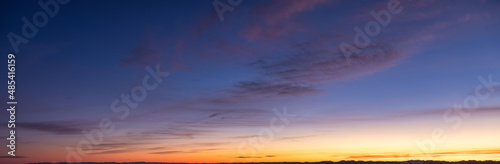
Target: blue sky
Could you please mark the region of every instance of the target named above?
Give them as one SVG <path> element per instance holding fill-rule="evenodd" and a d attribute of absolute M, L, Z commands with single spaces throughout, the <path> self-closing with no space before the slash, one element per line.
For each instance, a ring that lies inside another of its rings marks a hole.
<path fill-rule="evenodd" d="M 21 159 L 3 159 L 11 162 L 64 161 L 66 156 L 65 146 L 74 146 L 84 137 L 80 130 L 96 128 L 101 118 L 112 118 L 119 130 L 105 137 L 102 145 L 94 145 L 95 152 L 84 156 L 84 161 L 108 161 L 133 153 L 139 156 L 117 161 L 168 161 L 194 162 L 193 157 L 200 157 L 198 162 L 227 162 L 243 155 L 233 154 L 239 143 L 253 136 L 273 118 L 273 109 L 286 107 L 289 112 L 297 115 L 297 119 L 290 124 L 289 130 L 275 135 L 276 140 L 257 156 L 277 156 L 273 158 L 256 158 L 255 161 L 276 161 L 291 160 L 308 161 L 354 159 L 377 160 L 403 160 L 390 153 L 405 153 L 414 148 L 412 140 L 417 140 L 437 126 L 447 126 L 440 116 L 455 103 L 461 103 L 481 84 L 478 78 L 492 76 L 493 81 L 500 81 L 499 12 L 499 1 L 400 1 L 401 13 L 391 15 L 391 22 L 379 32 L 360 54 L 352 55 L 348 63 L 339 46 L 343 41 L 352 44 L 356 34 L 354 27 L 364 29 L 367 23 L 375 20 L 369 12 L 387 10 L 387 1 L 247 1 L 224 13 L 224 20 L 220 20 L 211 1 L 72 1 L 59 7 L 59 12 L 49 20 L 27 44 L 21 44 L 17 53 L 17 83 L 19 134 L 19 147 L 49 149 L 58 153 L 42 156 L 30 151 L 20 153 Z M 121 114 L 110 111 L 110 104 L 122 94 L 129 94 L 133 87 L 140 85 L 147 74 L 145 67 L 154 68 L 158 64 L 162 70 L 170 73 L 156 89 L 147 92 L 147 98 L 123 120 L 117 119 Z M 480 136 L 488 134 L 499 137 L 499 132 L 474 131 L 478 126 L 498 129 L 499 94 L 493 92 L 489 98 L 481 101 L 477 116 L 469 119 L 471 125 L 450 133 L 450 142 L 464 138 L 475 139 L 464 134 L 473 132 Z M 34 13 L 41 10 L 36 1 L 4 1 L 0 18 L 5 23 L 0 31 L 5 37 L 10 32 L 21 35 L 23 15 L 30 20 Z M 450 144 L 437 149 L 436 159 L 455 160 L 445 154 L 448 151 L 465 153 L 469 159 L 490 159 L 498 157 L 498 153 L 473 154 L 470 150 L 500 150 L 500 144 L 489 145 L 493 140 L 485 139 L 475 146 Z M 397 146 L 372 151 L 367 144 L 366 151 L 350 152 L 364 147 L 325 146 L 352 142 L 352 135 L 378 129 L 380 123 L 392 131 L 379 131 L 388 136 L 403 136 L 397 142 L 377 137 L 361 137 L 364 142 L 379 142 Z M 0 40 L 0 51 L 6 55 L 15 51 L 6 37 Z M 293 158 L 281 148 L 297 151 Z M 304 148 L 304 145 L 319 145 L 320 140 L 324 146 Z M 7 113 L 2 112 L 2 120 L 7 120 Z M 377 158 L 368 155 L 386 153 Z M 192 149 L 181 144 L 195 145 Z M 406 131 L 413 128 L 420 129 L 413 132 Z M 202 152 L 213 157 L 203 157 Z"/>

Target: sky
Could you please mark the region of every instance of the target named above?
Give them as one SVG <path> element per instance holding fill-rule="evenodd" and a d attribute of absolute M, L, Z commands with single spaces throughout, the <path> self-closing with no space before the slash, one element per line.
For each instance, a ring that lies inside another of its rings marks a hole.
<path fill-rule="evenodd" d="M 47 8 L 52 14 L 39 5 L 38 0 L 1 1 L 0 19 L 3 23 L 0 29 L 0 52 L 6 56 L 10 53 L 16 54 L 16 158 L 8 157 L 8 147 L 2 145 L 0 163 L 116 161 L 121 162 L 143 161 L 154 162 L 250 162 L 370 160 L 496 160 L 500 159 L 500 54 L 500 2 L 492 0 L 470 1 L 397 0 L 361 1 L 333 0 L 252 0 L 230 1 L 223 0 L 121 1 L 74 0 L 69 2 L 49 0 L 39 2 L 55 4 Z M 27 42 L 14 44 L 9 38 L 10 33 L 26 38 Z M 38 22 L 36 33 L 28 29 L 23 17 L 30 23 Z M 0 126 L 1 138 L 8 138 L 9 128 Z M 0 112 L 2 122 L 7 123 L 10 113 Z M 1 96 L 6 101 L 7 94 Z"/>

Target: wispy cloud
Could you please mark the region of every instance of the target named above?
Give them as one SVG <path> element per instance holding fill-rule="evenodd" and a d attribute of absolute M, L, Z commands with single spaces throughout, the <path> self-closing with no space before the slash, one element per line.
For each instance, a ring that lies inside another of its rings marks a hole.
<path fill-rule="evenodd" d="M 22 122 L 15 124 L 17 125 L 21 128 L 27 128 L 25 129 L 40 131 L 47 132 L 60 135 L 72 135 L 81 134 L 81 133 L 83 129 L 82 124 L 86 124 L 85 123 L 80 121 L 50 121 L 48 122 Z"/>
<path fill-rule="evenodd" d="M 337 50 L 328 48 L 327 46 L 320 43 L 312 42 L 304 42 L 294 46 L 289 50 L 291 51 L 278 56 L 264 57 L 252 63 L 251 65 L 261 70 L 263 74 L 262 78 L 258 80 L 241 81 L 235 84 L 236 93 L 250 95 L 259 95 L 294 96 L 316 94 L 324 92 L 318 86 L 363 75 L 374 73 L 395 65 L 397 61 L 404 59 L 406 55 L 393 49 L 389 44 L 379 43 L 371 46 L 363 50 L 362 54 L 352 56 L 350 62 L 346 61 L 344 56 Z"/>
<path fill-rule="evenodd" d="M 28 158 L 25 156 L 0 156 L 0 158 Z"/>
<path fill-rule="evenodd" d="M 315 48 L 315 43 L 305 42 L 298 46 L 289 54 L 282 57 L 262 59 L 257 65 L 263 70 L 266 75 L 277 77 L 284 80 L 296 81 L 306 83 L 312 83 L 324 81 L 329 81 L 342 80 L 347 78 L 369 73 L 377 72 L 387 67 L 393 66 L 395 62 L 405 57 L 405 55 L 393 49 L 389 44 L 383 43 L 374 44 L 369 47 L 364 49 L 362 54 L 352 56 L 351 61 L 347 62 L 342 54 L 337 50 L 329 50 L 326 48 Z"/>
<path fill-rule="evenodd" d="M 133 150 L 131 149 L 123 149 L 119 150 L 111 150 L 103 151 L 93 152 L 88 155 L 94 155 L 109 154 L 117 154 L 129 152 L 133 152 Z"/>
<path fill-rule="evenodd" d="M 148 154 L 161 154 L 159 155 L 164 154 L 178 154 L 183 153 L 181 154 L 190 153 L 199 153 L 203 152 L 212 151 L 221 150 L 219 149 L 191 149 L 193 150 L 183 151 L 165 151 L 151 152 Z"/>
<path fill-rule="evenodd" d="M 250 41 L 258 39 L 272 39 L 284 36 L 289 33 L 295 31 L 300 30 L 302 25 L 298 23 L 293 18 L 301 13 L 312 10 L 319 5 L 328 3 L 332 3 L 334 1 L 318 0 L 301 1 L 299 0 L 278 0 L 276 1 L 272 1 L 268 4 L 258 7 L 256 7 L 252 15 L 254 16 L 253 21 L 250 25 L 245 28 L 241 30 L 240 34 Z"/>
<path fill-rule="evenodd" d="M 306 136 L 301 136 L 287 137 L 282 137 L 277 140 L 291 140 L 300 139 L 314 137 L 319 135 L 304 135 Z"/>
<path fill-rule="evenodd" d="M 500 149 L 483 149 L 481 150 L 465 150 L 453 151 L 441 152 L 427 153 L 425 154 L 429 157 L 438 157 L 453 156 L 460 155 L 464 156 L 473 155 L 484 154 L 482 155 L 495 154 L 500 154 Z M 349 155 L 345 158 L 350 159 L 388 159 L 407 158 L 412 157 L 411 155 L 402 153 L 382 153 L 380 154 L 375 154 L 355 155 Z M 334 155 L 337 156 L 339 155 Z"/>
<path fill-rule="evenodd" d="M 260 82 L 256 81 L 243 81 L 236 84 L 235 85 L 236 89 L 235 93 L 249 94 L 253 95 L 254 94 L 267 94 L 276 96 L 287 95 L 291 95 L 296 96 L 306 94 L 310 94 L 319 93 L 323 91 L 321 91 L 312 87 L 312 86 L 303 85 L 296 83 L 287 82 L 281 83 L 274 83 L 267 81 Z"/>

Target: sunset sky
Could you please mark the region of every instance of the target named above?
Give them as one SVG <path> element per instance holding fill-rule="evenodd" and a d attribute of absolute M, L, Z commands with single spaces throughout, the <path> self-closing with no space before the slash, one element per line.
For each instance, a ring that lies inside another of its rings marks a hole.
<path fill-rule="evenodd" d="M 149 162 L 249 162 L 371 160 L 499 160 L 500 154 L 500 1 L 404 0 L 397 1 L 285 0 L 243 0 L 239 5 L 230 5 L 226 0 L 122 1 L 75 0 L 65 4 L 59 4 L 59 11 L 25 44 L 20 44 L 16 53 L 7 36 L 0 40 L 0 51 L 6 60 L 9 53 L 16 54 L 16 93 L 18 100 L 16 119 L 16 158 L 8 158 L 8 147 L 1 145 L 0 163 L 57 162 L 79 161 L 74 154 L 82 161 Z M 33 0 L 13 0 L 0 2 L 1 35 L 6 36 L 9 32 L 22 35 L 23 17 L 31 21 L 34 13 L 44 10 Z M 365 25 L 375 22 L 380 28 L 380 34 L 366 37 L 371 39 L 367 46 L 347 57 L 342 53 L 341 42 L 355 47 L 356 29 L 361 29 L 367 36 Z M 100 130 L 100 124 L 108 118 L 115 130 L 104 134 L 100 143 L 77 147 L 79 143 L 90 140 L 81 131 Z M 390 13 L 391 20 L 383 27 L 372 14 L 390 10 L 398 1 L 399 13 Z M 0 137 L 7 138 L 9 113 L 4 110 L 0 115 Z M 159 85 L 140 94 L 132 93 L 131 103 L 121 102 L 122 98 L 143 87 L 146 76 L 146 83 Z M 214 2 L 220 2 L 230 8 L 220 17 L 214 7 Z M 157 79 L 150 73 L 158 68 L 169 75 Z M 144 99 L 137 102 L 133 94 Z M 2 139 L 0 143 L 7 146 L 7 140 Z"/>

